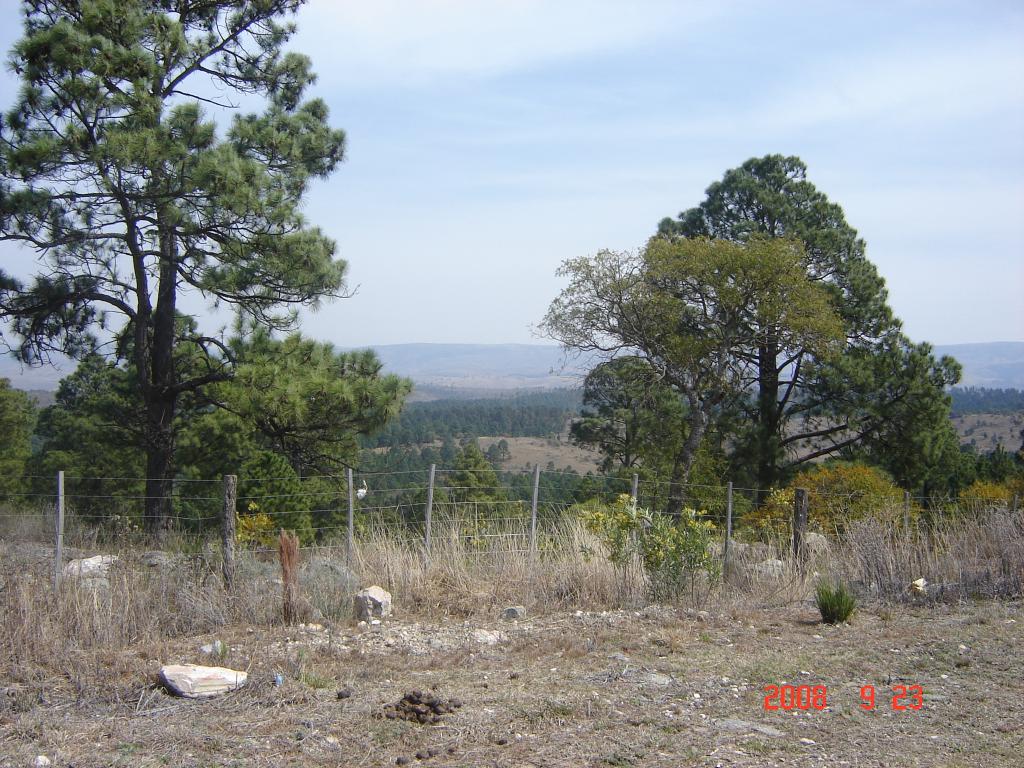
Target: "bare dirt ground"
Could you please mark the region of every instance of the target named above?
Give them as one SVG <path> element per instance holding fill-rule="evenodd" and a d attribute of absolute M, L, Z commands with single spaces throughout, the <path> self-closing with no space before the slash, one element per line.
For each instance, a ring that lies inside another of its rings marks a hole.
<path fill-rule="evenodd" d="M 0 766 L 28 766 L 37 755 L 47 755 L 55 766 L 381 766 L 674 766 L 1018 766 L 1024 753 L 1024 604 L 993 601 L 957 605 L 864 607 L 845 626 L 822 626 L 813 605 L 802 603 L 783 608 L 718 608 L 709 613 L 652 606 L 640 611 L 582 612 L 546 615 L 515 622 L 397 617 L 365 630 L 352 625 L 228 629 L 215 636 L 190 637 L 113 652 L 72 651 L 59 663 L 61 678 L 22 669 L 6 681 L 0 719 Z M 221 664 L 250 672 L 248 686 L 210 701 L 174 699 L 153 684 L 160 662 Z M 384 717 L 385 708 L 415 689 L 462 703 L 431 726 Z M 827 709 L 802 712 L 765 711 L 765 684 L 827 685 Z M 925 698 L 921 710 L 892 711 L 890 687 L 922 685 Z M 217 637 L 230 647 L 225 657 L 212 662 L 198 647 Z M 860 709 L 860 688 L 875 685 L 878 700 L 873 712 Z"/>

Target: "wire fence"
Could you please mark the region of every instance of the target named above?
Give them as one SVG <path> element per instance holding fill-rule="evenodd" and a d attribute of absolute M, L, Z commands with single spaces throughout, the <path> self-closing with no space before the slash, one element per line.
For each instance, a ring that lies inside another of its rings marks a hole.
<path fill-rule="evenodd" d="M 793 539 L 796 499 L 762 490 L 723 485 L 679 484 L 634 475 L 584 475 L 538 468 L 496 475 L 491 469 L 433 468 L 429 469 L 294 477 L 234 477 L 237 493 L 232 505 L 240 522 L 254 520 L 297 531 L 305 546 L 351 546 L 353 539 L 374 531 L 428 549 L 433 528 L 478 541 L 504 540 L 504 545 L 535 549 L 537 536 L 551 532 L 578 510 L 627 498 L 640 507 L 663 511 L 674 497 L 724 531 L 750 530 L 779 539 Z M 28 477 L 30 490 L 5 494 L 0 504 L 0 524 L 33 522 L 55 526 L 58 508 L 63 512 L 63 526 L 70 530 L 91 529 L 100 537 L 143 533 L 156 509 L 164 526 L 184 534 L 204 535 L 222 528 L 225 515 L 225 479 L 176 478 L 153 484 L 145 478 L 60 475 Z M 811 528 L 830 535 L 842 521 L 854 516 L 886 517 L 905 526 L 919 525 L 937 516 L 973 514 L 1001 504 L 1012 511 L 1019 507 L 1019 499 L 957 498 L 865 494 L 860 492 L 833 493 L 814 491 L 804 501 Z M 249 526 L 241 532 L 257 544 L 269 531 L 252 532 Z"/>

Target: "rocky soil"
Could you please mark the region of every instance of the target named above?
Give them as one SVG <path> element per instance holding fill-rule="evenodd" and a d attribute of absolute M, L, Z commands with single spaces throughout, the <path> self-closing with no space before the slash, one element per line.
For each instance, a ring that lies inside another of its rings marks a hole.
<path fill-rule="evenodd" d="M 1024 751 L 1024 605 L 988 601 L 954 606 L 864 607 L 847 626 L 822 626 L 812 606 L 715 608 L 702 612 L 653 606 L 639 611 L 581 612 L 502 620 L 499 610 L 491 621 L 415 620 L 397 613 L 379 624 L 309 624 L 271 629 L 244 627 L 117 652 L 73 649 L 60 677 L 25 668 L 0 683 L 0 766 L 29 766 L 40 755 L 56 766 L 481 766 L 945 766 L 1017 766 Z M 246 687 L 210 700 L 176 699 L 156 684 L 155 673 L 165 663 L 209 663 L 249 672 Z M 765 710 L 767 685 L 826 686 L 828 699 L 824 709 Z M 895 686 L 922 686 L 921 709 L 893 710 Z M 861 692 L 867 684 L 876 688 L 876 708 L 863 710 Z"/>

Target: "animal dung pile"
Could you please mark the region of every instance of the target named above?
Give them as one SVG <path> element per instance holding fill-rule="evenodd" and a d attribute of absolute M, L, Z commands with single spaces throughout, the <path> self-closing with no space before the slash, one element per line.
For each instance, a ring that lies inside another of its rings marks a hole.
<path fill-rule="evenodd" d="M 443 715 L 450 713 L 462 706 L 462 702 L 457 699 L 445 700 L 430 692 L 412 691 L 403 696 L 398 702 L 384 706 L 383 717 L 387 719 L 399 719 L 422 724 L 434 724 L 439 723 Z"/>

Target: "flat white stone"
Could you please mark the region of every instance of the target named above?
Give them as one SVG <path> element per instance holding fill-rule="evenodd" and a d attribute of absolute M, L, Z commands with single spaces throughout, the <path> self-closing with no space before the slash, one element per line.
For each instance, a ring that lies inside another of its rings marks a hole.
<path fill-rule="evenodd" d="M 174 694 L 189 698 L 204 698 L 219 695 L 242 687 L 247 682 L 247 673 L 226 668 L 185 664 L 187 665 L 164 665 L 160 671 L 160 678 Z"/>
<path fill-rule="evenodd" d="M 86 578 L 99 578 L 107 576 L 110 568 L 119 558 L 114 555 L 98 555 L 88 558 L 71 560 L 63 567 L 63 574 L 69 577 Z"/>

